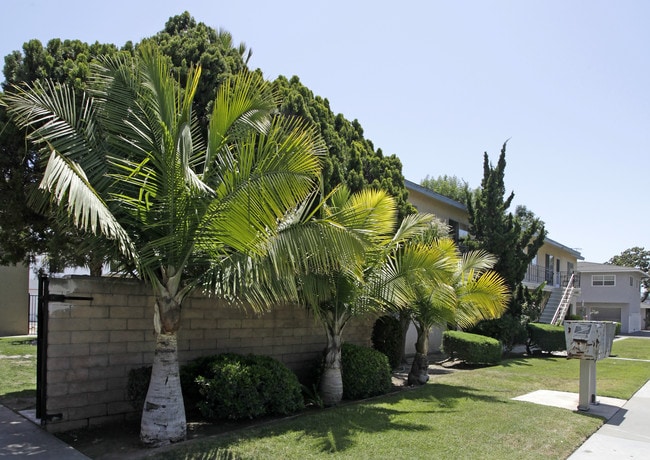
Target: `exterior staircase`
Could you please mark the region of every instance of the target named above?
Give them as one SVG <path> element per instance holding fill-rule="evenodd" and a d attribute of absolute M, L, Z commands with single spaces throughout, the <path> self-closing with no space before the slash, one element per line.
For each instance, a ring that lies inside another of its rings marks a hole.
<path fill-rule="evenodd" d="M 575 276 L 573 273 L 565 287 L 554 288 L 544 308 L 540 317 L 539 322 L 558 326 L 562 324 L 568 310 L 570 306 L 574 290 L 574 284 Z"/>

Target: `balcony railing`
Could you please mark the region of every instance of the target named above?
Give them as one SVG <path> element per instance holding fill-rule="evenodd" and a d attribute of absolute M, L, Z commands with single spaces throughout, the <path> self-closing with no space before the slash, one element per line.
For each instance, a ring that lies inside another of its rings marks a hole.
<path fill-rule="evenodd" d="M 550 287 L 557 286 L 566 287 L 570 279 L 572 274 L 578 272 L 556 272 L 551 268 L 531 263 L 528 267 L 525 277 L 523 281 L 530 283 L 540 284 L 544 282 Z M 580 287 L 580 276 L 574 276 L 573 287 Z"/>

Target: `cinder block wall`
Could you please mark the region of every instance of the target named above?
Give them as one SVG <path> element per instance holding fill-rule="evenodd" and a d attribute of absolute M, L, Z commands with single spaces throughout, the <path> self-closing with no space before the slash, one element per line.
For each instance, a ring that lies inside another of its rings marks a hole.
<path fill-rule="evenodd" d="M 137 416 L 127 399 L 126 387 L 129 370 L 152 364 L 154 344 L 153 315 L 153 299 L 150 288 L 142 283 L 130 280 L 73 276 L 62 279 L 50 279 L 50 293 L 93 297 L 92 301 L 79 300 L 49 304 L 49 325 L 47 359 L 47 414 L 54 418 L 45 425 L 50 432 L 58 432 L 98 425 Z M 179 338 L 179 360 L 183 363 L 199 356 L 228 352 L 269 355 L 283 362 L 300 376 L 326 346 L 325 330 L 301 307 L 277 308 L 260 316 L 229 307 L 219 300 L 196 296 L 185 301 Z M 344 341 L 369 346 L 374 317 L 350 321 L 344 332 Z"/>

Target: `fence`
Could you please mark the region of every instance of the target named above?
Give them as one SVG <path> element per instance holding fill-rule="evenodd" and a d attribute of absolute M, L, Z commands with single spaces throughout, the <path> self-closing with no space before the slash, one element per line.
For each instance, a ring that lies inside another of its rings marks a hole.
<path fill-rule="evenodd" d="M 49 293 L 92 297 L 93 300 L 49 303 L 48 311 L 45 420 L 48 431 L 56 432 L 81 428 L 124 419 L 136 415 L 126 397 L 128 370 L 148 365 L 152 362 L 154 345 L 153 317 L 153 299 L 148 288 L 142 283 L 126 280 L 72 276 L 64 279 L 50 279 Z M 281 361 L 301 376 L 325 348 L 326 338 L 323 328 L 302 307 L 279 307 L 260 317 L 235 309 L 218 300 L 197 296 L 186 300 L 178 341 L 179 360 L 184 363 L 198 356 L 227 352 L 262 354 L 271 356 Z M 349 322 L 345 330 L 345 341 L 369 346 L 373 317 Z"/>

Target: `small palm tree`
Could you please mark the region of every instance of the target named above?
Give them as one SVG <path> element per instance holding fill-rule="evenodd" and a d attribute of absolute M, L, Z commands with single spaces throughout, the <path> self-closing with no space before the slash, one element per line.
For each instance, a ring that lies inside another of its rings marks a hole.
<path fill-rule="evenodd" d="M 147 445 L 159 445 L 185 439 L 186 425 L 178 371 L 177 339 L 184 299 L 198 287 L 261 311 L 296 292 L 291 271 L 280 277 L 279 270 L 297 269 L 290 263 L 309 258 L 312 268 L 323 269 L 318 257 L 335 254 L 336 247 L 296 255 L 302 249 L 300 240 L 284 246 L 282 251 L 271 251 L 279 234 L 279 224 L 317 187 L 324 144 L 314 131 L 298 120 L 273 115 L 278 104 L 267 83 L 255 74 L 241 74 L 219 88 L 210 120 L 207 140 L 200 139 L 191 107 L 201 72 L 199 67 L 190 71 L 185 88 L 180 88 L 172 77 L 167 60 L 156 48 L 142 45 L 137 61 L 125 56 L 104 59 L 102 66 L 95 69 L 92 90 L 78 105 L 70 88 L 47 82 L 13 89 L 2 101 L 20 126 L 31 129 L 30 139 L 49 152 L 49 161 L 40 188 L 61 212 L 60 216 L 75 226 L 101 238 L 103 250 L 117 252 L 140 278 L 148 282 L 154 292 L 154 323 L 156 341 L 152 375 L 142 417 L 141 439 Z"/>
<path fill-rule="evenodd" d="M 408 377 L 408 384 L 424 384 L 428 379 L 428 339 L 432 327 L 437 324 L 442 325 L 453 324 L 463 327 L 469 327 L 484 319 L 499 318 L 506 308 L 509 296 L 507 286 L 502 278 L 496 273 L 488 270 L 495 264 L 495 257 L 483 251 L 473 251 L 461 255 L 453 241 L 447 238 L 436 239 L 425 245 L 435 260 L 446 259 L 448 272 L 441 280 L 440 274 L 434 279 L 421 278 L 411 285 L 411 305 L 409 309 L 417 332 L 417 337 L 415 347 L 416 351 Z"/>
<path fill-rule="evenodd" d="M 320 236 L 317 241 L 329 248 L 335 243 L 330 241 L 348 241 L 346 247 L 357 248 L 356 252 L 346 252 L 342 249 L 331 253 L 332 259 L 330 268 L 325 270 L 304 266 L 298 278 L 300 300 L 324 326 L 327 342 L 319 391 L 324 405 L 335 405 L 341 401 L 343 393 L 341 370 L 341 349 L 344 328 L 352 317 L 388 309 L 399 297 L 404 288 L 399 282 L 405 279 L 404 274 L 391 270 L 392 259 L 404 244 L 429 229 L 433 216 L 422 214 L 408 216 L 396 230 L 397 216 L 395 200 L 383 191 L 367 190 L 352 194 L 342 185 L 316 207 L 306 208 L 296 216 L 295 223 L 301 222 L 294 230 L 301 233 L 315 225 Z M 333 239 L 324 233 L 325 229 L 340 235 Z M 290 240 L 304 240 L 294 235 Z"/>

